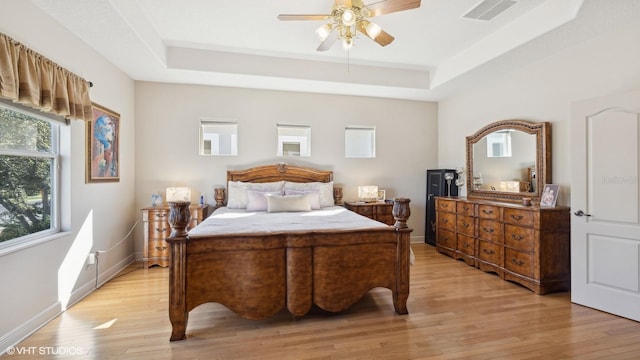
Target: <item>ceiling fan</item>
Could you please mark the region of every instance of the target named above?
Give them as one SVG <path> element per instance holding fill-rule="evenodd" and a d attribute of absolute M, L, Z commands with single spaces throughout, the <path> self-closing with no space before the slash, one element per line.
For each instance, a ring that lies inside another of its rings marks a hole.
<path fill-rule="evenodd" d="M 378 16 L 420 7 L 421 0 L 382 0 L 367 5 L 361 0 L 335 0 L 330 14 L 278 14 L 278 20 L 289 21 L 318 21 L 329 20 L 329 22 L 319 27 L 316 31 L 322 41 L 316 51 L 325 51 L 331 48 L 337 39 L 341 39 L 344 47 L 348 50 L 353 44 L 358 31 L 384 47 L 393 41 L 394 37 L 382 30 L 379 26 L 367 19 Z"/>

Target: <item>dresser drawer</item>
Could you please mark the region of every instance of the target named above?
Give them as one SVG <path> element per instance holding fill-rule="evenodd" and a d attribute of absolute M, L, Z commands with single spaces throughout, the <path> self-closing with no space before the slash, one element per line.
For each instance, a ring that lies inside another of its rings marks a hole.
<path fill-rule="evenodd" d="M 506 208 L 505 207 L 503 215 L 504 222 L 516 225 L 525 226 L 533 226 L 534 212 L 532 211 L 518 209 Z"/>
<path fill-rule="evenodd" d="M 156 210 L 152 211 L 148 211 L 148 221 L 152 222 L 153 221 L 168 221 L 169 215 L 169 211 L 167 210 Z"/>
<path fill-rule="evenodd" d="M 478 216 L 481 218 L 495 220 L 500 220 L 500 207 L 491 205 L 482 204 L 478 206 Z"/>
<path fill-rule="evenodd" d="M 460 215 L 473 216 L 474 214 L 474 205 L 470 203 L 464 202 L 458 202 L 456 205 L 456 211 L 458 215 Z"/>
<path fill-rule="evenodd" d="M 478 223 L 478 236 L 483 239 L 499 243 L 503 243 L 503 226 L 500 222 L 492 220 L 480 219 Z"/>
<path fill-rule="evenodd" d="M 481 240 L 478 240 L 478 252 L 477 257 L 486 262 L 494 264 L 502 267 L 502 256 L 503 246 L 498 244 L 493 243 Z"/>
<path fill-rule="evenodd" d="M 534 229 L 505 224 L 505 245 L 513 248 L 520 249 L 526 251 L 533 251 L 534 239 Z"/>
<path fill-rule="evenodd" d="M 534 272 L 534 260 L 532 254 L 523 252 L 508 248 L 505 248 L 505 268 L 513 272 L 521 275 L 526 277 L 533 278 Z"/>
<path fill-rule="evenodd" d="M 458 215 L 456 218 L 457 227 L 457 231 L 462 234 L 470 236 L 474 236 L 475 234 L 474 218 L 470 216 L 466 216 Z"/>
<path fill-rule="evenodd" d="M 453 213 L 444 213 L 440 212 L 437 214 L 438 228 L 452 230 L 450 231 L 455 231 L 456 229 L 456 215 Z"/>
<path fill-rule="evenodd" d="M 166 221 L 155 221 L 151 222 L 148 222 L 147 226 L 148 228 L 149 239 L 164 239 L 170 236 L 171 230 L 170 224 Z"/>
<path fill-rule="evenodd" d="M 456 249 L 461 252 L 471 256 L 475 256 L 475 239 L 472 237 L 459 234 L 458 233 L 457 238 L 457 247 Z"/>
<path fill-rule="evenodd" d="M 436 199 L 437 209 L 437 210 L 443 212 L 449 212 L 454 213 L 456 210 L 456 202 L 452 200 L 449 200 L 438 198 Z"/>
<path fill-rule="evenodd" d="M 447 230 L 443 229 L 439 229 L 437 234 L 437 238 L 436 240 L 438 245 L 452 249 L 456 249 L 456 236 L 454 232 L 452 231 Z"/>
<path fill-rule="evenodd" d="M 148 252 L 149 252 L 148 256 L 151 258 L 168 257 L 170 252 L 169 245 L 165 240 L 150 240 L 148 245 L 149 247 Z"/>

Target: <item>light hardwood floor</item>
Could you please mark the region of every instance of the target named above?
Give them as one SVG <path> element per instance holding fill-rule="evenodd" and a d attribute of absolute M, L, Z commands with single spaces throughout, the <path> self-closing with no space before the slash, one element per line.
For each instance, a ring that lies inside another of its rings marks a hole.
<path fill-rule="evenodd" d="M 573 304 L 567 292 L 539 296 L 520 286 L 507 282 L 435 252 L 432 246 L 412 243 L 417 262 L 411 269 L 411 290 L 408 305 L 409 315 L 399 316 L 394 313 L 390 290 L 374 289 L 350 310 L 337 316 L 316 311 L 301 319 L 294 320 L 285 310 L 267 321 L 244 320 L 219 304 L 205 304 L 191 312 L 185 341 L 169 342 L 171 328 L 168 318 L 168 269 L 155 267 L 147 270 L 133 266 L 55 319 L 17 346 L 16 350 L 33 348 L 33 356 L 4 354 L 4 358 L 155 359 L 479 359 L 640 359 L 640 323 Z M 38 352 L 75 352 L 83 352 L 77 356 L 41 356 Z"/>

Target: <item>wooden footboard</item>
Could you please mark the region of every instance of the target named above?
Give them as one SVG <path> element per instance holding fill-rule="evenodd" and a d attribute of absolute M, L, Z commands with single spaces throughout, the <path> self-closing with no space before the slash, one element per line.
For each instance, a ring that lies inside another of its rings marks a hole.
<path fill-rule="evenodd" d="M 239 236 L 215 236 L 189 239 L 187 232 L 189 202 L 172 202 L 170 214 L 172 233 L 168 240 L 171 250 L 171 259 L 169 285 L 169 315 L 172 326 L 171 341 L 185 339 L 189 311 L 205 302 L 216 302 L 224 305 L 241 316 L 250 319 L 263 319 L 274 315 L 285 307 L 295 316 L 303 316 L 315 305 L 327 311 L 339 312 L 347 309 L 374 287 L 384 287 L 391 290 L 396 314 L 407 314 L 407 301 L 409 293 L 409 247 L 411 230 L 405 225 L 409 215 L 409 199 L 395 199 L 393 214 L 397 222 L 393 227 L 343 231 L 325 230 L 279 234 L 252 233 Z"/>

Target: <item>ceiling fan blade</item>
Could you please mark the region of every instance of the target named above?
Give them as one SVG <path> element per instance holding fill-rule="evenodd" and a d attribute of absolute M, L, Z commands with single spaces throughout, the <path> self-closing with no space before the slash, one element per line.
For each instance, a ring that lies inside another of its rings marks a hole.
<path fill-rule="evenodd" d="M 363 34 L 383 47 L 393 42 L 395 38 L 391 35 L 378 27 L 379 31 L 377 35 L 373 36 L 367 31 L 367 26 L 372 23 L 366 20 L 363 20 L 358 23 L 358 30 Z"/>
<path fill-rule="evenodd" d="M 330 49 L 333 45 L 337 39 L 337 37 L 333 35 L 333 28 L 332 30 L 329 34 L 326 39 L 321 42 L 317 49 L 317 51 L 326 51 Z"/>
<path fill-rule="evenodd" d="M 364 6 L 369 11 L 368 17 L 373 17 L 391 13 L 396 12 L 417 8 L 421 6 L 421 0 L 384 0 L 376 2 Z"/>
<path fill-rule="evenodd" d="M 332 16 L 328 15 L 314 14 L 306 14 L 308 15 L 300 14 L 280 14 L 277 18 L 282 21 L 305 21 L 309 20 L 316 21 L 320 21 L 328 19 Z"/>
<path fill-rule="evenodd" d="M 344 6 L 344 7 L 351 8 L 352 6 L 352 1 L 350 0 L 335 0 L 335 7 Z"/>

